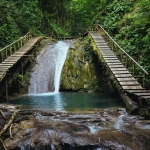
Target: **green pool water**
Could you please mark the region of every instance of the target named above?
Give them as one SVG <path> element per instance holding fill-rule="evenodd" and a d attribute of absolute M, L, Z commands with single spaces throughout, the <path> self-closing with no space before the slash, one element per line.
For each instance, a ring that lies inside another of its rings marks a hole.
<path fill-rule="evenodd" d="M 96 109 L 115 108 L 120 108 L 124 107 L 124 105 L 122 101 L 119 97 L 115 96 L 98 93 L 87 93 L 69 92 L 61 92 L 57 93 L 50 93 L 35 95 L 28 95 L 21 97 L 20 97 L 8 103 L 20 105 L 24 108 L 36 109 L 43 110 L 54 110 L 59 111 L 74 110 L 78 109 L 85 110 L 90 109 L 88 110 Z"/>

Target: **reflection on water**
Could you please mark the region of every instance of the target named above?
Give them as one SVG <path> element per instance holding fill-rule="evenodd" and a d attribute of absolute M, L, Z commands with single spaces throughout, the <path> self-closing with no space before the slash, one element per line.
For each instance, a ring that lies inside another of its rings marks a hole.
<path fill-rule="evenodd" d="M 66 92 L 59 92 L 61 93 L 56 93 L 33 95 L 29 95 L 22 97 L 10 102 L 10 103 L 15 104 L 23 105 L 24 108 L 39 109 L 47 109 L 59 111 L 71 110 L 78 109 L 86 109 L 105 108 L 111 108 L 122 107 L 124 106 L 122 100 L 117 97 L 115 97 L 98 93 L 84 93 Z"/>

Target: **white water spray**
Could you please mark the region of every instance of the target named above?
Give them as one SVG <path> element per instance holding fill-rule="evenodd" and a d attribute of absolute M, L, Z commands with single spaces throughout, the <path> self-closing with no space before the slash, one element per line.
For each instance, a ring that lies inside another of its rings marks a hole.
<path fill-rule="evenodd" d="M 33 70 L 34 70 L 31 76 L 29 89 L 28 92 L 30 94 L 44 94 L 42 93 L 51 94 L 55 94 L 59 92 L 59 88 L 61 73 L 66 57 L 68 49 L 69 49 L 69 42 L 66 42 L 60 41 L 54 45 L 49 45 L 43 49 L 43 50 L 37 58 L 37 64 L 34 68 Z"/>
<path fill-rule="evenodd" d="M 54 85 L 55 89 L 54 93 L 58 93 L 59 91 L 60 80 L 61 74 L 62 69 L 66 58 L 68 49 L 69 49 L 69 45 L 65 44 L 67 43 L 62 42 L 58 42 L 58 43 L 55 48 L 57 51 L 57 57 L 55 63 L 55 70 Z"/>
<path fill-rule="evenodd" d="M 127 114 L 126 110 L 125 112 L 124 110 L 120 116 L 119 116 L 118 120 L 115 124 L 115 126 L 114 124 L 115 129 L 120 130 L 122 125 L 123 125 L 124 121 L 123 120 L 124 118 Z"/>

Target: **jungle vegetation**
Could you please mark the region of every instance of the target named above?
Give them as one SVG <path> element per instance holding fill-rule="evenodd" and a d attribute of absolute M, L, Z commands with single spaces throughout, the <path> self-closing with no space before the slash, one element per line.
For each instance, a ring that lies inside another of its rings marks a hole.
<path fill-rule="evenodd" d="M 0 48 L 4 47 L 20 37 L 26 34 L 30 30 L 37 35 L 53 36 L 54 37 L 75 36 L 77 37 L 81 34 L 89 29 L 91 25 L 95 23 L 102 25 L 111 36 L 119 43 L 121 47 L 129 53 L 135 59 L 149 72 L 150 72 L 150 20 L 150 0 L 93 0 L 95 1 L 87 0 L 1 0 L 0 5 Z M 147 80 L 150 84 L 150 80 L 148 77 Z"/>

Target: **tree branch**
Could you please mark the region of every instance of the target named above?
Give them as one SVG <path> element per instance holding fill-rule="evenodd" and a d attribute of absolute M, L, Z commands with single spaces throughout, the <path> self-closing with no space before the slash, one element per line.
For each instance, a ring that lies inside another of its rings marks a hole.
<path fill-rule="evenodd" d="M 1 109 L 0 112 L 4 119 L 8 119 L 6 117 L 2 111 Z"/>
<path fill-rule="evenodd" d="M 9 121 L 0 132 L 0 138 L 5 131 L 6 131 L 13 121 L 17 113 L 17 111 L 15 111 L 12 115 L 12 116 Z"/>

